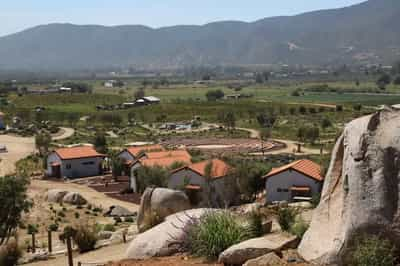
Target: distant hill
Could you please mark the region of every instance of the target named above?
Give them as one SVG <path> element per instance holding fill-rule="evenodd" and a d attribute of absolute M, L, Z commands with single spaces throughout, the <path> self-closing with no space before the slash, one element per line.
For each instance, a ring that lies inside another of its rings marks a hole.
<path fill-rule="evenodd" d="M 400 55 L 400 0 L 370 0 L 363 3 L 349 7 L 331 10 L 317 11 L 293 16 L 268 18 L 250 23 L 231 21 L 217 22 L 201 26 L 178 26 L 155 29 L 143 26 L 124 26 L 108 27 L 91 25 L 81 26 L 66 24 L 54 24 L 39 26 L 11 35 L 0 38 L 0 68 L 32 70 L 59 70 L 121 66 L 137 66 L 153 68 L 181 67 L 190 65 L 253 64 L 336 64 L 360 62 L 371 62 L 390 63 Z"/>

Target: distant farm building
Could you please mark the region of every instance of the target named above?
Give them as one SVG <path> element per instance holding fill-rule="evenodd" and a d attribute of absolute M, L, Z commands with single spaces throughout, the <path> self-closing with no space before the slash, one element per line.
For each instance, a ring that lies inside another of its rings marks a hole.
<path fill-rule="evenodd" d="M 299 160 L 278 168 L 273 169 L 265 176 L 266 196 L 267 203 L 285 201 L 289 202 L 298 201 L 304 201 L 311 200 L 313 196 L 321 192 L 323 182 L 324 178 L 321 174 L 321 166 L 309 160 Z"/>
<path fill-rule="evenodd" d="M 136 160 L 140 158 L 145 152 L 164 151 L 164 147 L 158 144 L 153 144 L 155 145 L 132 146 L 125 149 L 120 153 L 119 153 L 118 157 L 122 159 L 123 161 L 132 163 Z"/>
<path fill-rule="evenodd" d="M 223 161 L 218 159 L 213 159 L 196 163 L 174 170 L 171 174 L 168 181 L 168 187 L 172 189 L 176 189 L 184 191 L 190 199 L 192 204 L 196 206 L 208 206 L 208 200 L 213 207 L 226 207 L 232 204 L 236 196 L 233 190 L 225 182 L 230 170 L 230 166 Z M 207 167 L 210 167 L 208 174 L 207 172 Z"/>
<path fill-rule="evenodd" d="M 103 161 L 106 156 L 97 152 L 93 147 L 87 146 L 78 146 L 80 147 L 62 148 L 58 149 L 54 151 L 48 156 L 47 161 L 47 174 L 49 177 L 60 178 L 77 178 L 101 175 L 103 173 L 102 168 Z"/>

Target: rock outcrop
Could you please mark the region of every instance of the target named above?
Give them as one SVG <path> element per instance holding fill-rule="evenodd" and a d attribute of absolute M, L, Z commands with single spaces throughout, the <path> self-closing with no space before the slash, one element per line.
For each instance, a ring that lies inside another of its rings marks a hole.
<path fill-rule="evenodd" d="M 168 216 L 175 213 L 190 209 L 191 205 L 188 198 L 184 192 L 163 188 L 147 188 L 142 196 L 139 210 L 137 224 L 140 233 L 154 226 L 154 223 L 161 222 Z"/>
<path fill-rule="evenodd" d="M 274 253 L 272 252 L 260 257 L 247 261 L 243 266 L 284 266 L 289 265 L 284 261 L 278 256 Z"/>
<path fill-rule="evenodd" d="M 166 218 L 164 222 L 136 236 L 136 237 L 130 244 L 126 254 L 126 258 L 141 260 L 153 257 L 165 256 L 169 256 L 179 251 L 187 233 L 183 230 L 195 219 L 199 219 L 205 213 L 214 210 L 208 209 L 193 209 L 174 214 Z"/>
<path fill-rule="evenodd" d="M 63 198 L 63 203 L 65 203 L 73 205 L 83 205 L 87 203 L 87 200 L 82 196 L 78 193 L 76 192 L 68 192 Z"/>
<path fill-rule="evenodd" d="M 400 111 L 386 108 L 380 112 L 354 120 L 346 126 L 343 134 L 338 140 L 335 146 L 323 189 L 320 203 L 315 212 L 309 229 L 306 233 L 299 247 L 299 252 L 302 257 L 319 265 L 329 264 L 346 265 L 345 259 L 356 238 L 364 234 L 380 234 L 392 240 L 396 245 L 400 244 L 399 188 L 400 181 Z"/>
<path fill-rule="evenodd" d="M 46 200 L 51 203 L 61 203 L 64 197 L 67 193 L 67 191 L 65 191 L 57 189 L 50 189 L 52 190 L 48 190 L 45 197 Z"/>
<path fill-rule="evenodd" d="M 228 265 L 242 265 L 247 261 L 264 255 L 273 252 L 279 252 L 285 249 L 292 248 L 296 248 L 299 242 L 296 236 L 293 236 L 286 233 L 272 233 L 274 234 L 269 234 L 263 237 L 251 239 L 232 246 L 220 254 L 219 258 L 219 262 Z"/>
<path fill-rule="evenodd" d="M 123 207 L 117 205 L 115 206 L 111 206 L 108 211 L 104 214 L 105 216 L 114 217 L 127 217 L 136 216 L 137 214 L 138 213 L 134 213 Z"/>

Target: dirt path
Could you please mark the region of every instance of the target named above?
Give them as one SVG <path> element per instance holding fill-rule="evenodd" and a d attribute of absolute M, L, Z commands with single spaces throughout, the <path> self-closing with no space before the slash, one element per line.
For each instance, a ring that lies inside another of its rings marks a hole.
<path fill-rule="evenodd" d="M 15 163 L 21 159 L 26 157 L 31 154 L 34 153 L 35 149 L 34 138 L 27 138 L 15 136 L 5 135 L 0 135 L 0 144 L 5 145 L 8 151 L 4 153 L 0 153 L 0 176 L 11 174 L 15 172 Z"/>
<path fill-rule="evenodd" d="M 274 154 L 295 153 L 293 152 L 297 150 L 297 143 L 296 141 L 277 139 L 272 139 L 272 141 L 280 142 L 285 144 L 287 148 L 276 150 L 271 151 L 263 153 L 265 154 Z M 304 147 L 304 145 L 302 145 L 301 149 L 302 153 L 297 153 L 295 154 L 306 155 L 316 155 L 320 154 L 320 149 L 316 149 Z M 249 132 L 251 138 L 260 138 L 260 131 L 256 130 L 257 129 L 241 128 L 237 128 L 237 129 Z M 253 153 L 250 155 L 262 155 L 261 151 L 258 153 Z M 328 151 L 324 151 L 323 150 L 324 154 L 328 154 L 330 152 Z"/>
<path fill-rule="evenodd" d="M 54 135 L 52 136 L 52 140 L 61 140 L 66 139 L 73 136 L 75 132 L 76 131 L 72 128 L 60 127 L 60 131 Z"/>
<path fill-rule="evenodd" d="M 29 189 L 29 196 L 33 198 L 35 195 L 35 193 L 44 193 L 50 189 L 59 189 L 69 191 L 78 192 L 86 199 L 91 203 L 97 206 L 101 206 L 103 209 L 107 209 L 113 205 L 118 205 L 123 207 L 133 212 L 138 211 L 139 206 L 135 204 L 126 202 L 111 198 L 107 196 L 103 193 L 98 192 L 86 186 L 72 183 L 57 182 L 40 180 L 32 180 Z"/>
<path fill-rule="evenodd" d="M 128 247 L 129 243 L 121 244 L 104 247 L 94 251 L 82 254 L 74 253 L 74 263 L 76 266 L 78 262 L 82 262 L 84 266 L 86 262 L 87 263 L 106 263 L 112 261 L 117 261 L 125 259 L 125 253 Z M 67 257 L 64 255 L 59 255 L 54 259 L 46 261 L 40 261 L 32 263 L 26 264 L 24 265 L 37 266 L 63 266 L 67 265 Z"/>

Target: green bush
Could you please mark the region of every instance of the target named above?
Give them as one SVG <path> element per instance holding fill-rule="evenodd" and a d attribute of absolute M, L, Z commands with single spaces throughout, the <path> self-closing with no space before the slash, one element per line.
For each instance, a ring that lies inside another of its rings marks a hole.
<path fill-rule="evenodd" d="M 129 223 L 133 223 L 134 221 L 133 217 L 125 217 L 124 220 L 124 222 Z"/>
<path fill-rule="evenodd" d="M 250 215 L 248 219 L 249 223 L 248 227 L 248 231 L 252 238 L 253 237 L 259 237 L 263 235 L 264 235 L 263 225 L 262 222 L 263 222 L 261 213 L 257 211 L 253 211 Z"/>
<path fill-rule="evenodd" d="M 217 212 L 213 213 L 209 213 L 202 216 L 198 222 L 191 226 L 188 233 L 187 245 L 190 252 L 197 256 L 202 256 L 210 258 L 215 258 L 224 250 L 233 245 L 241 242 L 249 238 L 247 230 L 236 221 L 233 215 L 227 212 Z"/>
<path fill-rule="evenodd" d="M 358 266 L 391 266 L 395 265 L 396 258 L 395 257 L 395 249 L 392 243 L 388 240 L 382 238 L 378 236 L 363 236 L 356 241 L 355 248 L 351 255 L 351 265 Z"/>
<path fill-rule="evenodd" d="M 291 208 L 288 207 L 278 208 L 278 222 L 280 226 L 283 231 L 289 231 L 292 225 L 295 221 L 296 214 L 297 214 L 295 210 Z"/>
<path fill-rule="evenodd" d="M 76 232 L 73 237 L 74 241 L 77 245 L 78 247 L 80 252 L 82 253 L 94 250 L 96 244 L 98 239 L 94 228 L 90 228 L 89 226 L 80 226 L 76 231 Z"/>
<path fill-rule="evenodd" d="M 122 222 L 122 219 L 119 217 L 115 217 L 113 218 L 116 225 L 117 224 L 118 224 Z"/>
<path fill-rule="evenodd" d="M 309 225 L 302 219 L 301 218 L 292 224 L 289 230 L 290 233 L 296 236 L 300 239 L 302 239 L 305 233 L 308 229 Z"/>
<path fill-rule="evenodd" d="M 109 231 L 114 232 L 115 230 L 115 226 L 112 224 L 106 224 L 103 226 L 103 230 L 105 231 Z"/>
<path fill-rule="evenodd" d="M 0 247 L 0 265 L 3 266 L 12 266 L 17 265 L 18 260 L 22 257 L 22 252 L 17 243 L 13 241 L 14 242 L 9 242 L 9 243 Z"/>
<path fill-rule="evenodd" d="M 76 219 L 79 219 L 80 217 L 80 213 L 79 212 L 75 212 L 74 215 Z"/>

